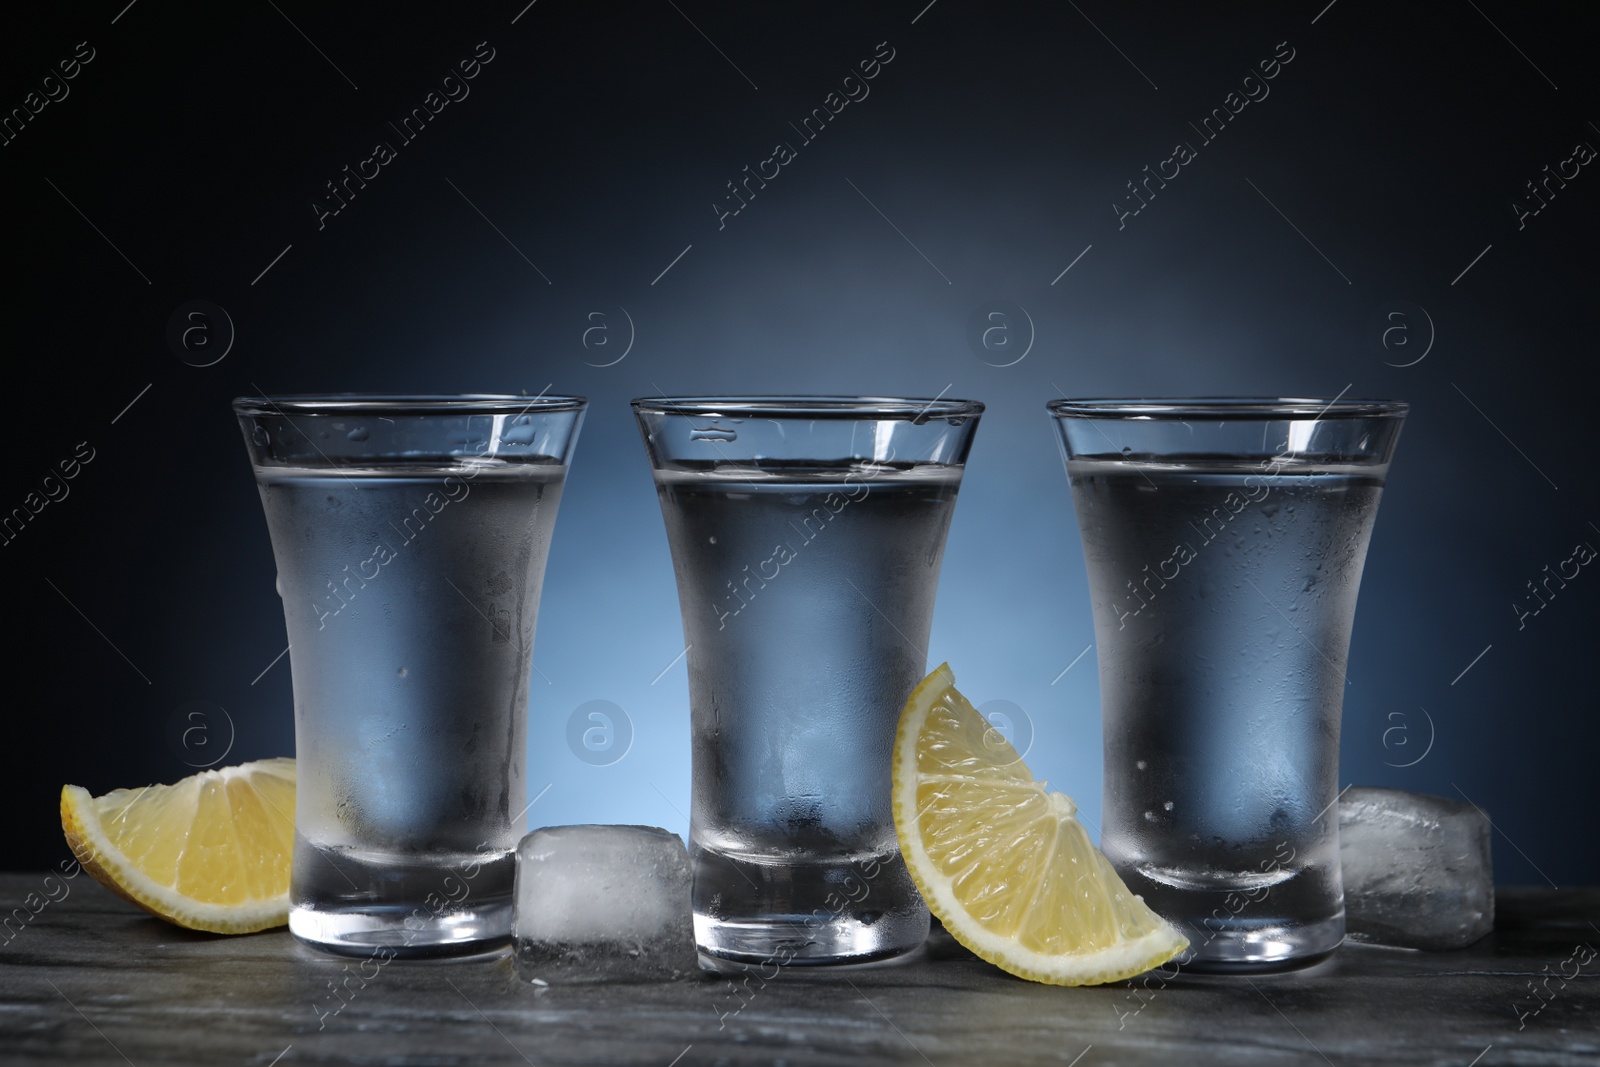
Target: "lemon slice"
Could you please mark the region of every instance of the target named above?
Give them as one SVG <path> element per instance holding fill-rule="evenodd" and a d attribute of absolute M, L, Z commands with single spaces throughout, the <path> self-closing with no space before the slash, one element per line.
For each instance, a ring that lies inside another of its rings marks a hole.
<path fill-rule="evenodd" d="M 1189 942 L 1129 890 L 1080 825 L 1073 800 L 1035 780 L 1014 749 L 955 688 L 952 670 L 945 663 L 925 678 L 908 698 L 900 719 L 893 757 L 893 814 L 903 856 L 930 909 L 961 944 L 1007 972 L 1023 978 L 1056 985 L 1089 985 L 1124 979 L 1156 967 L 1183 951 Z"/>
<path fill-rule="evenodd" d="M 120 789 L 96 798 L 79 786 L 64 785 L 59 806 L 66 839 L 82 866 L 107 888 L 156 915 L 186 928 L 222 933 L 246 933 L 286 924 L 296 782 L 296 761 L 280 757 L 198 773 L 171 785 L 151 785 L 138 790 Z"/>

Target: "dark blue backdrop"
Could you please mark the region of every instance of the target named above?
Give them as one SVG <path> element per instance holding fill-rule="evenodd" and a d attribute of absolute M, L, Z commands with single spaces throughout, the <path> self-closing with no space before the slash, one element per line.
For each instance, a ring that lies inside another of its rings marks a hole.
<path fill-rule="evenodd" d="M 627 398 L 659 391 L 943 394 L 988 402 L 950 536 L 930 655 L 952 663 L 966 692 L 1031 735 L 1030 764 L 1099 819 L 1100 735 L 1085 568 L 1044 401 L 1056 395 L 1245 393 L 1398 397 L 1414 403 L 1372 544 L 1350 662 L 1341 779 L 1470 798 L 1494 817 L 1497 876 L 1504 882 L 1594 882 L 1595 639 L 1600 579 L 1588 571 L 1528 592 L 1600 535 L 1581 389 L 1592 354 L 1597 198 L 1593 14 L 1584 5 L 1230 5 L 1224 9 L 1008 4 L 799 5 L 494 3 L 432 11 L 269 5 L 195 11 L 115 1 L 40 14 L 0 39 L 0 107 L 15 108 L 0 153 L 7 217 L 6 362 L 12 447 L 3 508 L 38 508 L 7 528 L 1 552 L 10 624 L 6 865 L 40 867 L 64 855 L 54 804 L 64 780 L 102 792 L 292 750 L 289 673 L 268 537 L 227 399 L 254 390 L 575 391 L 593 401 L 557 526 L 539 627 L 529 752 L 531 822 L 626 821 L 687 830 L 689 767 L 683 644 L 665 537 Z M 569 746 L 572 718 L 603 731 Z"/>

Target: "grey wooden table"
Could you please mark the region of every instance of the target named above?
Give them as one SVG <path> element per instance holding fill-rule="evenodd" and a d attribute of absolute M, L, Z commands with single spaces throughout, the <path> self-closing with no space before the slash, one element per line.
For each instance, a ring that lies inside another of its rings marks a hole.
<path fill-rule="evenodd" d="M 1495 933 L 1467 950 L 1433 954 L 1349 945 L 1312 970 L 1249 979 L 1180 976 L 1083 989 L 1051 988 L 1010 978 L 936 933 L 923 957 L 900 967 L 819 974 L 788 971 L 737 994 L 725 980 L 532 988 L 515 979 L 506 957 L 449 963 L 354 963 L 299 946 L 283 929 L 236 939 L 189 933 L 147 917 L 83 877 L 67 882 L 40 874 L 0 874 L 0 910 L 11 915 L 0 934 L 0 1063 L 259 1065 L 338 1062 L 412 1064 L 852 1064 L 884 1062 L 934 1065 L 1046 1063 L 1095 1067 L 1123 1064 L 1436 1064 L 1442 1067 L 1600 1063 L 1600 889 L 1502 891 Z"/>

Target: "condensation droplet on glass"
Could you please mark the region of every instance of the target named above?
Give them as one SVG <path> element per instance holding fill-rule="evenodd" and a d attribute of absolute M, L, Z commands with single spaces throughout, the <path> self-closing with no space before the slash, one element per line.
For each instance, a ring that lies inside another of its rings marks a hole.
<path fill-rule="evenodd" d="M 1126 445 L 1121 448 L 1121 453 L 1125 456 L 1131 455 L 1132 451 L 1131 447 Z"/>
<path fill-rule="evenodd" d="M 369 436 L 369 430 L 363 426 L 359 426 L 349 430 L 346 436 L 349 441 L 354 442 L 361 442 L 367 440 Z"/>
<path fill-rule="evenodd" d="M 405 678 L 408 673 L 407 668 L 401 666 L 397 671 L 397 676 L 401 678 Z"/>
<path fill-rule="evenodd" d="M 713 544 L 717 544 L 717 538 L 714 536 L 709 536 L 709 543 Z"/>
<path fill-rule="evenodd" d="M 1143 760 L 1136 761 L 1136 768 L 1141 771 L 1146 770 L 1148 766 L 1147 762 Z"/>
<path fill-rule="evenodd" d="M 1170 800 L 1163 802 L 1163 809 L 1169 812 L 1174 809 L 1174 802 Z"/>
<path fill-rule="evenodd" d="M 1153 822 L 1157 820 L 1156 814 L 1152 811 L 1147 811 L 1143 813 L 1146 821 Z"/>

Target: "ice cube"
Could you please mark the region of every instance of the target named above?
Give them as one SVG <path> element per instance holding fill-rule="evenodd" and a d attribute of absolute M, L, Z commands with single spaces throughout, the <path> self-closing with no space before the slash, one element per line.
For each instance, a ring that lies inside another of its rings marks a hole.
<path fill-rule="evenodd" d="M 1479 939 L 1493 928 L 1494 898 L 1489 826 L 1486 816 L 1473 805 L 1443 798 L 1384 788 L 1350 788 L 1339 801 L 1341 856 L 1348 935 L 1354 940 L 1432 950 L 1461 948 Z"/>
<path fill-rule="evenodd" d="M 517 851 L 514 923 L 516 969 L 526 979 L 552 983 L 675 978 L 698 973 L 691 914 L 691 879 L 686 848 L 678 836 L 655 826 L 578 825 L 541 828 L 523 837 Z"/>

